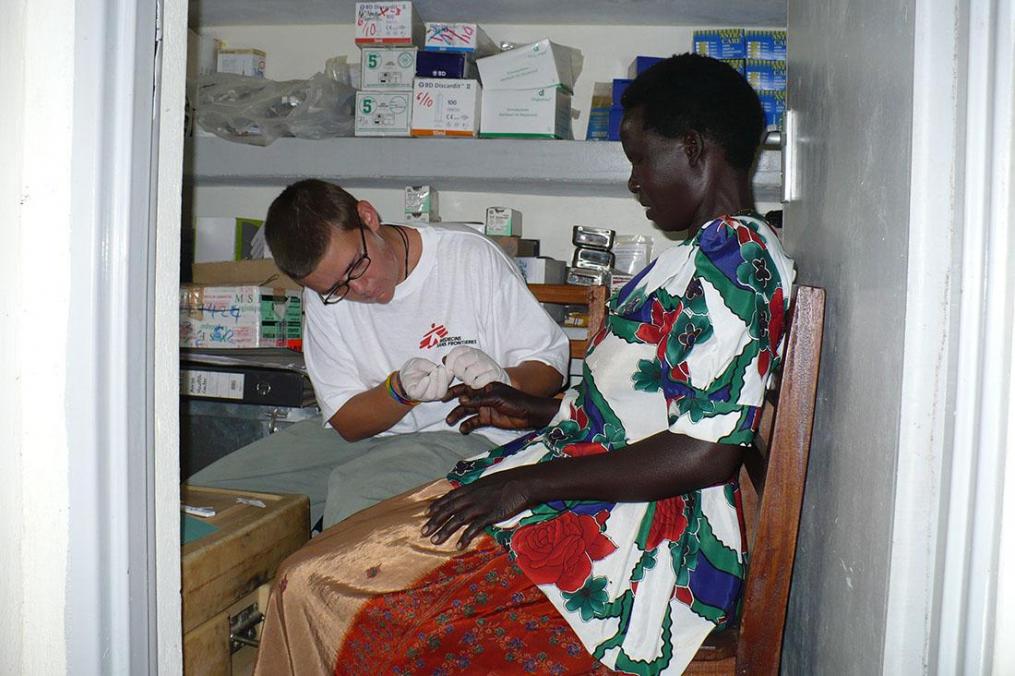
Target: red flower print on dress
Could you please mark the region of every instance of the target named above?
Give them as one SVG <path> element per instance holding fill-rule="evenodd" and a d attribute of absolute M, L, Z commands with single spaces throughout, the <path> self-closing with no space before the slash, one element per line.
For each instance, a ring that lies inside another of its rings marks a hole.
<path fill-rule="evenodd" d="M 607 450 L 603 444 L 594 442 L 579 442 L 570 444 L 564 446 L 562 451 L 569 456 L 576 457 L 601 454 L 606 452 Z"/>
<path fill-rule="evenodd" d="M 516 563 L 535 584 L 553 584 L 563 591 L 573 592 L 581 588 L 590 575 L 593 561 L 602 559 L 616 550 L 616 546 L 601 533 L 599 523 L 591 515 L 580 515 L 567 511 L 552 519 L 519 528 L 511 537 L 511 547 L 516 556 Z"/>
<path fill-rule="evenodd" d="M 728 224 L 735 229 L 739 244 L 742 246 L 750 242 L 754 242 L 761 246 L 764 250 L 765 244 L 762 238 L 750 227 L 735 222 L 732 224 Z"/>
<path fill-rule="evenodd" d="M 685 532 L 688 523 L 685 513 L 685 502 L 681 495 L 656 502 L 655 510 L 645 545 L 646 550 L 654 549 L 665 540 L 672 542 L 678 542 Z"/>
<path fill-rule="evenodd" d="M 772 360 L 776 355 L 779 348 L 784 326 L 784 300 L 782 288 L 777 288 L 773 294 L 769 304 L 770 317 L 767 324 L 768 349 L 760 352 L 758 362 L 758 371 L 761 376 L 766 375 Z"/>

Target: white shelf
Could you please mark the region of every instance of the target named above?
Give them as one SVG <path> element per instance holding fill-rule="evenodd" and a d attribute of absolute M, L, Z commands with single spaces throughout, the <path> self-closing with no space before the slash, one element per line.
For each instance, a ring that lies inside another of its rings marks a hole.
<path fill-rule="evenodd" d="M 609 142 L 428 138 L 336 138 L 317 141 L 283 138 L 264 148 L 208 137 L 189 138 L 185 155 L 185 179 L 197 186 L 223 185 L 236 186 L 283 186 L 304 178 L 324 178 L 350 188 L 401 188 L 407 185 L 429 184 L 441 190 L 570 196 L 626 196 L 630 166 L 618 142 Z M 763 151 L 754 177 L 755 199 L 760 202 L 778 202 L 781 198 L 781 152 Z"/>
<path fill-rule="evenodd" d="M 641 0 L 625 2 L 616 0 L 481 0 L 473 3 L 448 0 L 415 0 L 416 11 L 423 20 L 476 22 L 486 24 L 588 25 L 717 26 L 746 26 L 779 27 L 787 25 L 787 0 Z M 351 24 L 354 20 L 354 0 L 189 0 L 190 25 L 201 27 L 231 25 L 276 25 Z"/>

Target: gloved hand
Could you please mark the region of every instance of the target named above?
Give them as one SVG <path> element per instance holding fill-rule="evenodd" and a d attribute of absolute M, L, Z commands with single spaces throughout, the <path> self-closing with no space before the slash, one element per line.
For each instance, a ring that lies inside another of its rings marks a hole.
<path fill-rule="evenodd" d="M 456 346 L 444 357 L 444 362 L 448 370 L 465 384 L 474 389 L 480 388 L 491 382 L 501 382 L 511 386 L 510 376 L 502 367 L 488 355 L 479 349 L 467 346 Z"/>
<path fill-rule="evenodd" d="M 399 372 L 399 379 L 403 391 L 408 398 L 417 401 L 432 401 L 441 400 L 447 391 L 453 376 L 447 366 L 436 364 L 424 358 L 411 358 L 401 368 Z"/>

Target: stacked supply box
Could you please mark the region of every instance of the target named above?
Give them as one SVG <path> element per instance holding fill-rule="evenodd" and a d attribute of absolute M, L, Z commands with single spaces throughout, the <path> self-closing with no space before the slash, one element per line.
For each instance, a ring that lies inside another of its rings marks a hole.
<path fill-rule="evenodd" d="M 413 84 L 418 48 L 423 42 L 423 25 L 415 13 L 412 1 L 395 2 L 356 2 L 355 42 L 361 49 L 361 89 L 356 98 L 355 136 L 409 136 L 411 129 Z"/>
<path fill-rule="evenodd" d="M 301 344 L 301 292 L 297 290 L 252 285 L 232 286 L 214 286 L 180 285 L 180 347 L 193 348 L 234 348 L 297 347 Z"/>
<path fill-rule="evenodd" d="M 576 51 L 546 39 L 478 60 L 477 64 L 485 92 L 483 98 L 480 137 L 572 139 L 571 124 L 571 98 L 576 76 L 575 65 Z"/>
<path fill-rule="evenodd" d="M 786 32 L 781 30 L 721 29 L 695 31 L 693 40 L 695 53 L 713 57 L 727 62 L 748 80 L 759 96 L 765 114 L 767 129 L 781 129 L 785 105 L 786 73 Z"/>
<path fill-rule="evenodd" d="M 477 24 L 468 23 L 429 22 L 425 23 L 423 51 L 417 55 L 414 86 L 411 135 L 416 136 L 454 136 L 475 137 L 479 134 L 482 88 L 474 75 L 476 57 L 496 52 L 496 46 Z"/>
<path fill-rule="evenodd" d="M 571 266 L 567 272 L 567 283 L 582 285 L 610 285 L 615 256 L 612 250 L 616 232 L 610 229 L 577 225 L 573 227 L 572 242 L 575 246 Z"/>

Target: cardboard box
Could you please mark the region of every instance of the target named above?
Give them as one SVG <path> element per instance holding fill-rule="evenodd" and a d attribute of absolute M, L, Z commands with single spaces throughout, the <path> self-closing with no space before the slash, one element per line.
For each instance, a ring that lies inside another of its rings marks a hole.
<path fill-rule="evenodd" d="M 486 91 L 483 100 L 480 130 L 481 137 L 496 138 L 518 138 L 571 139 L 571 95 L 561 88 L 546 88 L 533 90 L 519 90 Z"/>
<path fill-rule="evenodd" d="M 740 75 L 745 76 L 745 67 L 746 59 L 721 59 L 719 60 L 729 65 L 737 71 Z"/>
<path fill-rule="evenodd" d="M 409 136 L 412 111 L 411 101 L 412 91 L 407 90 L 394 92 L 357 92 L 356 103 L 355 136 Z"/>
<path fill-rule="evenodd" d="M 527 283 L 534 284 L 564 284 L 566 277 L 566 262 L 555 259 L 540 257 L 517 257 L 515 261 Z"/>
<path fill-rule="evenodd" d="M 426 78 L 469 79 L 474 78 L 475 62 L 472 57 L 465 54 L 442 52 L 429 52 L 425 51 L 417 53 L 416 62 L 416 76 Z"/>
<path fill-rule="evenodd" d="M 263 224 L 263 220 L 248 218 L 218 217 L 197 217 L 194 226 L 194 262 L 199 263 L 240 260 L 251 257 L 251 240 Z"/>
<path fill-rule="evenodd" d="M 746 30 L 744 33 L 745 57 L 752 59 L 775 60 L 785 60 L 787 55 L 787 43 L 786 30 Z"/>
<path fill-rule="evenodd" d="M 540 41 L 491 56 L 477 60 L 481 80 L 486 91 L 501 90 L 529 90 L 553 87 L 563 87 L 570 93 L 573 89 L 577 73 L 574 64 L 577 50 L 554 43 L 547 39 Z"/>
<path fill-rule="evenodd" d="M 540 241 L 536 239 L 525 239 L 515 236 L 491 236 L 490 239 L 500 246 L 510 257 L 538 257 L 540 249 Z"/>
<path fill-rule="evenodd" d="M 514 209 L 503 207 L 494 206 L 487 208 L 485 222 L 485 234 L 489 236 L 516 236 L 520 237 L 522 234 L 522 218 L 520 212 Z"/>
<path fill-rule="evenodd" d="M 633 79 L 640 75 L 658 62 L 662 61 L 666 57 L 661 57 L 643 56 L 639 55 L 634 60 L 628 70 L 628 78 Z"/>
<path fill-rule="evenodd" d="M 431 52 L 449 52 L 469 54 L 479 58 L 494 54 L 499 51 L 496 45 L 477 24 L 470 23 L 425 22 L 424 50 Z"/>
<path fill-rule="evenodd" d="M 424 27 L 415 12 L 412 2 L 403 1 L 399 2 L 356 2 L 356 22 L 354 35 L 355 43 L 360 46 L 364 45 L 379 44 L 394 46 L 422 46 L 424 34 Z"/>
<path fill-rule="evenodd" d="M 769 130 L 781 129 L 784 114 L 786 106 L 786 95 L 785 91 L 758 91 L 757 93 L 761 102 L 765 114 L 766 124 L 766 128 Z"/>
<path fill-rule="evenodd" d="M 301 291 L 300 285 L 280 271 L 272 259 L 256 259 L 236 261 L 209 263 L 196 263 L 192 265 L 192 279 L 194 284 L 223 286 L 232 285 L 245 285 L 266 286 Z"/>
<path fill-rule="evenodd" d="M 743 29 L 719 29 L 717 30 L 702 30 L 694 31 L 693 36 L 694 53 L 719 59 L 746 59 L 745 34 Z"/>
<path fill-rule="evenodd" d="M 251 77 L 264 78 L 266 66 L 266 52 L 256 49 L 219 49 L 217 55 L 217 72 L 222 73 L 229 73 Z"/>
<path fill-rule="evenodd" d="M 758 90 L 782 91 L 786 89 L 786 61 L 776 60 L 771 61 L 752 59 L 746 59 L 744 67 L 744 74 L 751 86 Z"/>
<path fill-rule="evenodd" d="M 360 83 L 360 88 L 366 90 L 385 90 L 389 89 L 404 90 L 411 89 L 416 70 L 417 47 L 364 47 L 362 51 L 360 68 L 361 72 Z"/>
<path fill-rule="evenodd" d="M 190 284 L 180 286 L 180 347 L 214 348 L 297 347 L 301 342 L 302 292 L 264 286 L 203 286 Z"/>
<path fill-rule="evenodd" d="M 479 129 L 479 117 L 482 98 L 480 85 L 477 80 L 455 80 L 436 78 L 416 78 L 414 83 L 411 136 L 454 136 L 475 137 Z"/>

